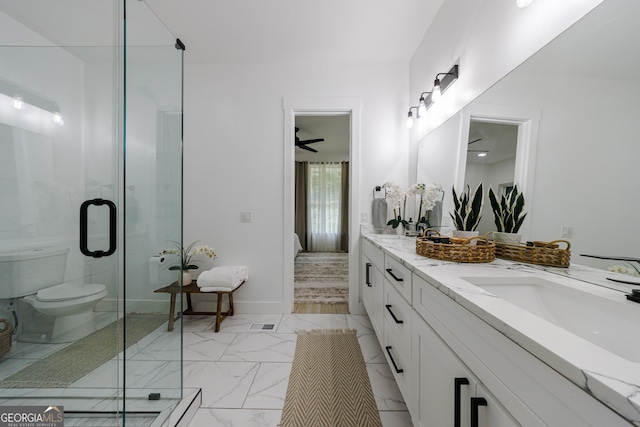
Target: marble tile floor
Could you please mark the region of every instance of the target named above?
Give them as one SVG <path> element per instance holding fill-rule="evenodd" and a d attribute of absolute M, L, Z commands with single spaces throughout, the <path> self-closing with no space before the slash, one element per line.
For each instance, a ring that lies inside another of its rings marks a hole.
<path fill-rule="evenodd" d="M 212 316 L 187 316 L 176 322 L 174 332 L 166 332 L 166 323 L 126 351 L 126 372 L 129 394 L 128 407 L 140 411 L 165 411 L 167 402 L 146 400 L 149 391 L 162 391 L 163 397 L 175 397 L 176 378 L 182 367 L 184 392 L 202 389 L 202 403 L 191 422 L 189 427 L 243 426 L 275 427 L 279 424 L 295 350 L 296 330 L 347 328 L 356 329 L 382 422 L 384 427 L 410 427 L 411 423 L 409 414 L 367 316 L 344 314 L 317 314 L 261 315 L 237 314 L 224 320 L 219 333 L 215 333 Z M 117 380 L 122 370 L 122 361 L 114 359 L 82 378 L 62 393 L 40 389 L 21 389 L 23 400 L 15 397 L 16 389 L 0 390 L 0 405 L 11 404 L 50 404 L 51 395 L 74 395 L 65 402 L 98 411 L 114 409 L 112 390 L 117 389 Z M 44 356 L 58 350 L 62 346 L 18 343 L 5 360 L 0 363 L 0 380 Z M 275 323 L 274 331 L 249 331 L 252 323 Z M 79 394 L 93 397 L 80 399 L 74 397 Z M 104 325 L 113 319 L 101 318 Z M 183 326 L 183 338 L 177 331 Z M 44 400 L 37 403 L 38 396 Z"/>
<path fill-rule="evenodd" d="M 202 388 L 202 404 L 189 425 L 191 427 L 215 427 L 219 426 L 264 427 L 277 426 L 280 421 L 295 349 L 296 330 L 347 328 L 356 329 L 381 419 L 384 427 L 411 427 L 411 422 L 409 414 L 367 316 L 339 314 L 250 315 L 237 314 L 223 321 L 220 333 L 214 334 L 211 319 L 207 317 L 191 316 L 184 317 L 184 386 L 192 388 Z M 276 323 L 275 332 L 249 331 L 251 323 Z"/>

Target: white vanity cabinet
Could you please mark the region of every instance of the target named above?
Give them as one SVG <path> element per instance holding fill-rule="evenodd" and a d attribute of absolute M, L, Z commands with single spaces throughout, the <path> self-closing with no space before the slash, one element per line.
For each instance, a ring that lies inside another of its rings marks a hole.
<path fill-rule="evenodd" d="M 476 427 L 508 427 L 520 425 L 480 382 L 438 335 L 433 330 L 424 319 L 414 312 L 412 328 L 412 355 L 414 375 L 411 394 L 416 400 L 410 404 L 414 426 L 425 427 L 429 426 Z"/>
<path fill-rule="evenodd" d="M 384 252 L 366 240 L 362 240 L 361 257 L 361 290 L 362 300 L 377 337 L 381 344 L 383 343 L 383 294 L 384 276 L 383 272 L 384 264 Z"/>
<path fill-rule="evenodd" d="M 403 296 L 396 286 L 385 278 L 384 291 L 384 328 L 383 350 L 400 391 L 406 401 L 411 398 L 409 391 L 412 373 L 411 368 L 411 340 L 412 318 L 412 309 L 409 303 Z"/>
<path fill-rule="evenodd" d="M 548 426 L 561 427 L 574 426 L 585 427 L 589 426 L 596 427 L 631 426 L 628 422 L 517 344 L 446 295 L 421 277 L 413 276 L 413 307 L 415 315 L 425 323 L 419 323 L 414 319 L 412 341 L 422 340 L 431 332 L 431 343 L 438 342 L 450 349 L 450 358 L 457 360 L 471 372 L 476 384 L 475 397 L 484 397 L 489 404 L 478 413 L 485 416 L 489 426 L 522 425 L 527 427 Z M 419 345 L 413 342 L 413 371 L 420 380 L 418 387 L 422 384 L 428 385 L 428 379 L 423 378 L 425 367 L 432 363 L 432 358 L 416 354 L 431 344 L 425 341 Z M 420 406 L 424 404 L 435 395 L 429 391 L 417 390 L 415 383 L 412 390 L 419 395 Z M 413 411 L 412 417 L 418 416 L 419 412 Z M 425 324 L 431 331 L 425 331 Z M 433 339 L 434 333 L 439 340 Z"/>
<path fill-rule="evenodd" d="M 524 334 L 501 318 L 504 313 L 483 311 L 473 303 L 475 289 L 456 288 L 459 279 L 470 271 L 469 267 L 446 264 L 425 265 L 414 257 L 403 259 L 401 254 L 412 250 L 414 243 L 393 241 L 386 251 L 386 241 L 362 238 L 362 298 L 388 363 L 409 409 L 414 427 L 509 427 L 522 425 L 528 427 L 602 427 L 635 426 L 606 405 L 608 394 L 597 394 L 604 385 L 592 380 L 588 385 L 589 389 L 579 386 L 584 374 L 579 367 L 567 364 L 559 370 L 548 362 L 557 363 L 560 357 L 543 347 L 535 353 L 525 348 L 534 338 Z M 501 264 L 494 264 L 484 274 L 496 274 Z M 514 318 L 509 320 L 516 323 L 520 316 L 515 312 L 509 312 Z"/>

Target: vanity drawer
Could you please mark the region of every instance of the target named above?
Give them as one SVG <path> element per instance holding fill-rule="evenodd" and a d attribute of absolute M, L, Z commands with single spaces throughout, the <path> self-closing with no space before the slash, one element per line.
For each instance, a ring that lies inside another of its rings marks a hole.
<path fill-rule="evenodd" d="M 402 338 L 394 334 L 392 329 L 385 327 L 389 324 L 385 324 L 383 351 L 389 365 L 390 369 L 393 374 L 399 389 L 405 401 L 408 402 L 409 398 L 411 370 L 411 352 L 403 349 L 400 342 Z"/>
<path fill-rule="evenodd" d="M 429 306 L 432 305 L 440 292 L 436 287 L 421 277 L 414 274 L 413 281 L 413 309 L 426 320 L 433 315 Z"/>
<path fill-rule="evenodd" d="M 385 257 L 384 271 L 385 277 L 399 292 L 411 305 L 412 299 L 412 272 L 405 266 L 401 262 L 390 256 Z"/>
<path fill-rule="evenodd" d="M 373 245 L 372 243 L 365 239 L 361 239 L 362 245 L 362 252 L 372 263 L 375 267 L 382 271 L 384 264 L 384 252 L 379 248 Z"/>
<path fill-rule="evenodd" d="M 412 309 L 410 305 L 401 295 L 395 287 L 391 285 L 386 281 L 384 288 L 384 312 L 385 326 L 389 331 L 397 337 L 397 344 L 401 352 L 409 354 L 411 350 L 411 341 Z"/>

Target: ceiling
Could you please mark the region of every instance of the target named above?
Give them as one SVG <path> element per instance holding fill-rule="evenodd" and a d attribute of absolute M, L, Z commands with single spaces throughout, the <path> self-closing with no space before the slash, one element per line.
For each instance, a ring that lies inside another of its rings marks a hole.
<path fill-rule="evenodd" d="M 348 155 L 349 151 L 350 127 L 350 114 L 342 114 L 340 115 L 297 115 L 295 118 L 295 126 L 299 128 L 298 136 L 303 140 L 308 140 L 322 137 L 324 141 L 311 144 L 308 146 L 315 149 L 320 153 L 332 153 Z M 309 154 L 300 148 L 296 148 L 296 156 L 302 155 L 313 158 L 313 154 Z"/>
<path fill-rule="evenodd" d="M 145 0 L 149 6 L 175 35 L 186 45 L 185 60 L 189 62 L 212 62 L 229 63 L 242 62 L 347 62 L 351 63 L 374 62 L 409 62 L 444 0 L 196 0 Z"/>
<path fill-rule="evenodd" d="M 509 159 L 515 159 L 516 155 L 517 141 L 518 125 L 512 124 L 488 122 L 484 122 L 476 120 L 470 120 L 469 140 L 467 162 L 481 164 L 494 164 Z M 488 154 L 483 157 L 477 157 L 477 151 L 484 151 Z"/>
<path fill-rule="evenodd" d="M 215 63 L 294 63 L 327 62 L 348 63 L 409 62 L 444 0 L 168 0 L 146 0 L 127 3 L 127 36 L 129 45 L 172 45 L 176 37 L 186 45 L 185 61 Z M 111 46 L 118 40 L 117 30 L 113 24 L 122 12 L 119 0 L 59 0 L 47 2 L 33 1 L 0 0 L 0 10 L 38 33 L 58 46 Z M 146 3 L 153 13 L 141 6 Z"/>

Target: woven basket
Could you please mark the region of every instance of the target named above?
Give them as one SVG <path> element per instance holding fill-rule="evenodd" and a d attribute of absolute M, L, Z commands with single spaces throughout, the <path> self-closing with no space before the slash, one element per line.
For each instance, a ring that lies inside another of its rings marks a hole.
<path fill-rule="evenodd" d="M 0 357 L 4 357 L 10 350 L 12 342 L 12 332 L 13 328 L 11 324 L 8 320 L 4 319 L 0 319 Z"/>
<path fill-rule="evenodd" d="M 468 239 L 462 239 L 461 243 L 441 243 L 432 241 L 428 239 L 429 233 L 434 233 L 438 236 L 441 236 L 436 229 L 426 229 L 422 236 L 416 239 L 416 253 L 423 256 L 440 260 L 464 263 L 481 263 L 492 262 L 495 258 L 495 251 L 496 245 L 483 236 L 479 236 Z M 477 240 L 476 246 L 470 243 L 475 240 Z"/>
<path fill-rule="evenodd" d="M 526 263 L 565 268 L 570 266 L 570 243 L 565 240 L 557 240 L 550 242 L 534 242 L 534 246 L 520 245 L 513 245 L 500 243 L 496 243 L 496 257 L 503 259 Z M 564 243 L 567 248 L 560 248 L 560 243 Z"/>

